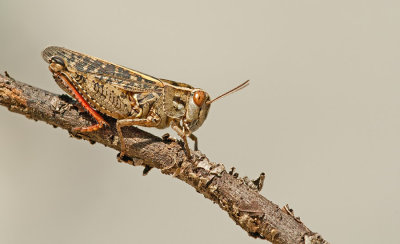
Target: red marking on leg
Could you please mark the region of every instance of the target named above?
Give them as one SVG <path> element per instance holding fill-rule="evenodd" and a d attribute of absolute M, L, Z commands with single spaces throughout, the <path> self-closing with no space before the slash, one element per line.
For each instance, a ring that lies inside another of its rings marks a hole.
<path fill-rule="evenodd" d="M 74 131 L 85 132 L 90 132 L 95 131 L 103 127 L 105 125 L 101 123 L 98 123 L 100 124 L 96 124 L 88 127 L 79 127 L 73 128 Z"/>
<path fill-rule="evenodd" d="M 76 89 L 70 82 L 66 76 L 64 74 L 60 73 L 54 73 L 54 75 L 58 78 L 62 79 L 72 92 L 77 100 L 93 117 L 93 118 L 99 123 L 88 127 L 79 127 L 72 129 L 75 131 L 86 132 L 90 132 L 95 131 L 101 128 L 105 125 L 109 125 L 108 124 L 102 117 L 102 116 L 97 113 L 88 103 Z"/>

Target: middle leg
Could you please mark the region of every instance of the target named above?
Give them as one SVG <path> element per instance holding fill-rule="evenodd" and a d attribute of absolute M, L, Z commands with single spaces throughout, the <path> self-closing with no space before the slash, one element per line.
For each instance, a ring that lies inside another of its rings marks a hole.
<path fill-rule="evenodd" d="M 160 121 L 159 117 L 156 118 L 152 116 L 148 116 L 150 117 L 144 119 L 138 118 L 131 118 L 118 120 L 116 124 L 117 131 L 120 139 L 121 147 L 121 152 L 119 158 L 121 158 L 125 155 L 126 149 L 126 148 L 124 140 L 122 133 L 122 127 L 131 126 L 139 126 L 152 127 L 156 127 Z"/>

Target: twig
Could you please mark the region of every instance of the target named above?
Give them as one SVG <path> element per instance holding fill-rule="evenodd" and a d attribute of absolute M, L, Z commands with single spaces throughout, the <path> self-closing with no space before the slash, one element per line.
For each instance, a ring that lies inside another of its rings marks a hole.
<path fill-rule="evenodd" d="M 275 204 L 259 194 L 265 177 L 263 172 L 257 180 L 250 180 L 246 177 L 241 178 L 234 172 L 234 168 L 228 173 L 223 164 L 211 162 L 205 155 L 198 151 L 192 151 L 194 159 L 188 160 L 181 144 L 167 136 L 160 138 L 134 127 L 124 128 L 124 135 L 127 147 L 126 162 L 136 166 L 141 165 L 145 167 L 143 173 L 144 175 L 152 168 L 160 169 L 163 174 L 171 175 L 191 185 L 200 193 L 220 206 L 239 225 L 252 237 L 269 240 L 273 243 L 327 243 L 321 236 L 311 231 L 293 214 L 293 210 L 286 206 L 281 209 Z M 90 141 L 92 143 L 97 142 L 109 147 L 119 150 L 120 144 L 115 125 L 115 119 L 105 117 L 110 126 L 88 134 L 72 134 L 72 128 L 91 125 L 93 121 L 87 113 L 81 113 L 76 102 L 67 96 L 54 94 L 17 81 L 9 77 L 0 75 L 0 104 L 7 107 L 10 111 L 22 114 L 31 119 L 44 121 L 49 124 L 68 130 L 72 136 Z"/>

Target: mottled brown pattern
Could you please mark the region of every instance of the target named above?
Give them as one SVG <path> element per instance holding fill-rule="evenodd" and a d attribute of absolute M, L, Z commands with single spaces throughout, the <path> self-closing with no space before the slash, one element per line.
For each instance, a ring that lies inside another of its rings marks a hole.
<path fill-rule="evenodd" d="M 163 83 L 155 78 L 148 76 L 136 71 L 113 64 L 103 60 L 60 47 L 48 47 L 42 53 L 43 58 L 47 62 L 54 57 L 62 60 L 68 72 L 71 82 L 90 105 L 97 110 L 101 112 L 117 119 L 121 119 L 130 117 L 139 118 L 146 118 L 150 109 L 154 103 L 163 93 L 162 89 Z M 127 96 L 127 92 L 137 95 L 137 104 L 133 103 Z M 64 87 L 63 83 L 58 83 L 65 91 L 71 95 L 70 91 Z M 137 109 L 141 106 L 146 105 L 144 111 Z"/>
<path fill-rule="evenodd" d="M 115 86 L 131 91 L 151 91 L 159 87 L 163 87 L 164 86 L 162 82 L 156 78 L 138 71 L 114 64 L 104 60 L 60 47 L 51 46 L 45 49 L 42 53 L 43 58 L 47 63 L 53 57 L 59 57 L 63 59 L 67 67 L 70 72 L 78 72 L 92 74 L 99 80 L 110 83 Z"/>
<path fill-rule="evenodd" d="M 184 141 L 186 150 L 189 156 L 189 148 L 186 137 L 188 136 L 195 141 L 195 149 L 197 149 L 197 137 L 191 133 L 199 128 L 206 119 L 210 105 L 209 95 L 201 89 L 196 89 L 187 84 L 164 79 L 158 79 L 140 72 L 117 65 L 98 58 L 63 48 L 51 46 L 45 49 L 42 53 L 43 59 L 51 65 L 49 67 L 55 78 L 62 77 L 57 82 L 68 94 L 78 99 L 84 106 L 98 121 L 104 121 L 93 109 L 117 119 L 117 127 L 121 142 L 121 158 L 124 154 L 124 142 L 122 134 L 122 127 L 135 125 L 160 128 L 172 127 Z M 195 94 L 202 94 L 203 99 L 193 100 Z M 94 126 L 98 130 L 102 126 Z"/>

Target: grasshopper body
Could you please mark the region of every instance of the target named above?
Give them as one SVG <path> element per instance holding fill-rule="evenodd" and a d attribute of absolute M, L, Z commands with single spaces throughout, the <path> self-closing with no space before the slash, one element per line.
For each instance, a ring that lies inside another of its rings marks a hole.
<path fill-rule="evenodd" d="M 121 128 L 127 126 L 137 125 L 162 129 L 171 126 L 184 141 L 187 155 L 191 156 L 186 137 L 188 136 L 195 141 L 195 150 L 197 150 L 197 138 L 191 133 L 198 129 L 206 119 L 211 103 L 209 94 L 202 89 L 194 88 L 189 85 L 164 79 L 159 79 L 143 73 L 74 51 L 59 47 L 52 46 L 45 49 L 42 53 L 43 59 L 49 63 L 49 68 L 58 84 L 64 91 L 78 100 L 83 106 L 96 120 L 97 124 L 87 127 L 73 129 L 82 132 L 89 132 L 102 128 L 107 123 L 97 111 L 117 119 L 117 129 L 120 137 L 121 149 L 120 158 L 125 154 L 125 145 Z M 240 89 L 247 85 L 247 81 L 230 92 Z"/>

